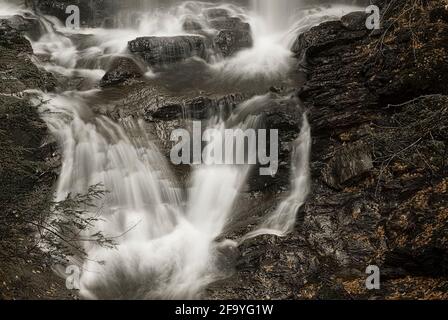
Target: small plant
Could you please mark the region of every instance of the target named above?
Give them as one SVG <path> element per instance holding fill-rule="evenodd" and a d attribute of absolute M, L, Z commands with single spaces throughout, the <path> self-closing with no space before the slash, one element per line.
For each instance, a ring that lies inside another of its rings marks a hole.
<path fill-rule="evenodd" d="M 104 197 L 106 193 L 101 184 L 91 186 L 85 194 L 78 194 L 74 195 L 70 194 L 62 201 L 52 203 L 48 219 L 30 222 L 35 227 L 38 232 L 38 241 L 41 241 L 41 247 L 50 254 L 52 258 L 59 262 L 65 260 L 67 256 L 75 255 L 82 258 L 88 258 L 84 248 L 84 242 L 92 242 L 100 246 L 113 249 L 116 244 L 112 237 L 105 236 L 102 232 L 96 231 L 88 232 L 94 229 L 95 224 L 101 220 L 101 208 L 98 208 L 97 203 Z"/>

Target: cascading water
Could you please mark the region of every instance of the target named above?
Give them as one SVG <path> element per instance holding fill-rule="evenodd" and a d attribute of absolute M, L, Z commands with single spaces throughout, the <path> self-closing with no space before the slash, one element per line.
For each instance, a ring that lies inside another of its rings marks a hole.
<path fill-rule="evenodd" d="M 89 102 L 101 92 L 95 87 L 105 71 L 105 59 L 125 53 L 127 42 L 139 36 L 164 36 L 184 34 L 182 26 L 184 16 L 195 16 L 200 20 L 205 9 L 213 7 L 225 8 L 235 15 L 241 16 L 251 24 L 255 38 L 253 48 L 245 50 L 233 57 L 210 62 L 207 66 L 215 81 L 253 80 L 260 77 L 274 79 L 285 77 L 293 62 L 286 39 L 291 25 L 285 17 L 293 18 L 296 10 L 300 9 L 300 1 L 286 0 L 277 1 L 252 0 L 252 13 L 234 5 L 175 1 L 175 6 L 154 12 L 159 6 L 159 1 L 146 1 L 147 12 L 141 14 L 142 18 L 137 26 L 121 21 L 122 28 L 114 30 L 98 29 L 67 30 L 60 22 L 49 16 L 42 20 L 47 31 L 40 40 L 32 43 L 36 54 L 48 57 L 46 64 L 35 61 L 48 70 L 67 78 L 81 77 L 91 79 L 85 91 L 68 91 L 56 93 L 31 92 L 37 94 L 36 103 L 47 102 L 39 109 L 54 136 L 58 138 L 63 154 L 63 161 L 56 194 L 58 201 L 70 194 L 85 193 L 90 186 L 100 183 L 110 192 L 99 204 L 101 218 L 90 232 L 101 232 L 116 239 L 117 249 L 110 250 L 93 243 L 84 243 L 88 259 L 81 259 L 74 254 L 71 262 L 82 267 L 81 296 L 85 298 L 122 299 L 196 298 L 206 285 L 227 274 L 221 267 L 222 252 L 235 249 L 237 243 L 230 241 L 216 242 L 230 220 L 235 218 L 234 206 L 245 183 L 250 170 L 249 166 L 200 165 L 193 168 L 190 190 L 184 192 L 176 183 L 168 162 L 153 142 L 154 138 L 142 121 L 124 119 L 118 123 L 95 113 Z M 300 135 L 295 144 L 295 155 L 293 159 L 292 190 L 288 198 L 252 232 L 245 236 L 242 240 L 262 234 L 284 235 L 292 229 L 297 210 L 302 206 L 309 192 L 309 158 L 311 150 L 311 137 L 309 125 L 305 114 Z M 291 30 L 304 30 L 324 19 L 325 13 L 319 12 L 313 15 L 314 19 L 303 19 Z M 241 104 L 234 112 L 242 112 L 270 99 L 268 95 L 255 97 Z M 241 129 L 257 127 L 259 119 L 251 116 L 233 127 Z M 228 124 L 223 119 L 213 118 L 207 125 L 221 133 Z M 89 37 L 90 46 L 75 44 L 70 38 L 73 34 Z M 20 12 L 9 7 L 1 6 L 0 13 Z M 206 160 L 212 160 L 213 155 L 207 155 Z"/>
<path fill-rule="evenodd" d="M 294 22 L 294 16 L 298 14 L 302 4 L 302 0 L 278 0 L 274 1 L 268 0 L 251 0 L 252 7 L 259 16 L 263 17 L 264 22 L 267 26 L 268 30 L 272 33 L 284 32 L 288 30 Z"/>

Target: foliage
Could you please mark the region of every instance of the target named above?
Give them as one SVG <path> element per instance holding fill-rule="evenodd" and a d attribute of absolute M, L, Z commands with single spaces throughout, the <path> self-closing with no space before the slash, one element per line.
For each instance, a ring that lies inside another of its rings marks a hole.
<path fill-rule="evenodd" d="M 1 97 L 0 102 L 0 207 L 0 260 L 12 262 L 19 260 L 26 261 L 33 256 L 39 256 L 50 265 L 65 259 L 69 255 L 75 255 L 79 257 L 86 257 L 83 248 L 85 242 L 94 242 L 101 246 L 114 247 L 114 241 L 99 232 L 89 232 L 100 218 L 101 212 L 96 206 L 106 193 L 100 185 L 91 186 L 85 194 L 69 195 L 62 201 L 55 202 L 52 197 L 53 191 L 52 186 L 56 179 L 56 175 L 46 161 L 51 150 L 45 150 L 41 144 L 46 135 L 45 125 L 40 119 L 34 107 L 19 99 Z"/>

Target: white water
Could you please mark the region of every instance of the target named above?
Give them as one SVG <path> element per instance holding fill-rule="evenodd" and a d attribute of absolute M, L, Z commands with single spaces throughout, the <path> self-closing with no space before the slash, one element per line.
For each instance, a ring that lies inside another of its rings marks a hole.
<path fill-rule="evenodd" d="M 64 199 L 68 194 L 85 193 L 90 186 L 101 182 L 110 193 L 99 203 L 101 219 L 84 237 L 99 231 L 117 240 L 118 246 L 113 251 L 91 243 L 84 244 L 89 259 L 81 260 L 74 255 L 72 262 L 82 267 L 81 296 L 88 299 L 102 298 L 123 299 L 196 298 L 209 283 L 226 275 L 220 268 L 222 248 L 233 250 L 237 243 L 226 241 L 216 244 L 215 239 L 221 236 L 229 220 L 234 219 L 235 203 L 245 182 L 250 168 L 246 166 L 199 166 L 193 169 L 191 187 L 185 194 L 177 186 L 166 159 L 152 142 L 153 138 L 141 121 L 124 120 L 120 123 L 115 123 L 106 117 L 95 115 L 88 104 L 89 98 L 98 94 L 98 90 L 71 91 L 55 94 L 39 93 L 39 98 L 48 101 L 41 109 L 44 118 L 54 136 L 58 138 L 63 151 L 63 163 L 56 194 L 58 200 Z M 98 29 L 85 29 L 75 32 L 93 36 L 93 45 L 80 50 L 65 34 L 75 34 L 53 18 L 47 17 L 45 24 L 48 32 L 39 41 L 32 43 L 36 54 L 49 56 L 49 60 L 40 66 L 68 77 L 85 77 L 90 79 L 93 87 L 105 72 L 104 67 L 113 55 L 125 53 L 127 41 L 146 35 L 182 35 L 182 21 L 187 16 L 195 16 L 200 20 L 204 10 L 214 5 L 188 1 L 168 10 L 153 12 L 156 3 L 151 2 L 150 11 L 143 14 L 136 26 L 130 26 L 125 17 L 121 19 L 122 28 L 114 30 Z M 249 13 L 233 5 L 220 5 L 251 23 L 255 40 L 254 46 L 229 59 L 218 59 L 208 65 L 218 77 L 232 80 L 282 77 L 289 71 L 293 61 L 288 46 L 298 30 L 304 30 L 324 19 L 327 11 L 316 11 L 304 16 L 292 29 L 282 16 L 287 14 L 294 21 L 294 9 L 300 9 L 300 2 L 282 0 L 278 5 L 272 6 L 277 1 L 260 1 L 255 4 Z M 242 239 L 268 233 L 281 236 L 291 231 L 298 210 L 303 204 L 309 192 L 309 158 L 311 146 L 310 128 L 305 117 L 301 133 L 295 145 L 296 153 L 292 160 L 294 168 L 291 193 L 261 225 Z M 239 106 L 240 111 L 267 100 L 270 96 L 260 96 L 249 100 Z M 256 126 L 257 117 L 248 119 L 238 127 L 243 128 Z M 209 125 L 221 130 L 225 130 L 225 124 L 215 119 Z M 330 14 L 340 14 L 343 10 L 336 8 Z M 13 9 L 0 6 L 6 13 Z"/>
<path fill-rule="evenodd" d="M 127 52 L 127 43 L 135 38 L 145 36 L 174 36 L 187 34 L 183 29 L 183 23 L 187 18 L 193 17 L 200 22 L 206 31 L 213 32 L 208 25 L 204 16 L 207 9 L 214 8 L 223 8 L 229 11 L 232 16 L 237 16 L 250 23 L 252 28 L 254 43 L 253 47 L 242 51 L 233 57 L 226 59 L 217 57 L 208 65 L 217 81 L 236 82 L 255 78 L 274 79 L 280 79 L 286 75 L 294 63 L 290 48 L 298 32 L 303 32 L 324 20 L 335 19 L 355 9 L 357 7 L 340 5 L 326 8 L 300 10 L 300 0 L 280 0 L 277 6 L 277 1 L 263 0 L 252 0 L 252 7 L 249 12 L 234 5 L 224 4 L 217 5 L 212 3 L 193 1 L 176 1 L 180 4 L 163 9 L 153 9 L 158 7 L 158 1 L 146 1 L 148 11 L 138 11 L 138 19 L 128 17 L 135 17 L 132 11 L 118 14 L 116 23 L 123 27 L 113 30 L 98 28 L 93 29 L 69 30 L 55 18 L 47 17 L 46 26 L 49 33 L 33 45 L 37 54 L 48 54 L 51 58 L 50 62 L 43 65 L 47 70 L 71 76 L 80 74 L 98 80 L 104 75 L 104 70 L 114 55 L 123 54 Z M 73 41 L 61 34 L 83 34 L 92 38 L 93 45 L 85 49 L 77 49 Z M 152 78 L 157 77 L 148 67 L 147 74 Z"/>
<path fill-rule="evenodd" d="M 261 235 L 268 234 L 280 236 L 285 236 L 293 230 L 296 220 L 296 216 L 299 210 L 304 204 L 310 192 L 311 181 L 310 168 L 311 142 L 312 144 L 311 130 L 306 113 L 303 119 L 301 131 L 298 139 L 294 142 L 292 160 L 292 189 L 288 198 L 281 202 L 277 209 L 270 215 L 265 220 L 258 229 L 244 236 L 241 241 L 256 237 Z"/>
<path fill-rule="evenodd" d="M 251 5 L 255 10 L 258 15 L 264 17 L 264 21 L 271 33 L 273 32 L 275 33 L 284 31 L 290 28 L 294 23 L 294 18 L 299 14 L 299 10 L 303 7 L 301 0 L 277 0 L 273 1 L 269 0 L 251 0 Z"/>

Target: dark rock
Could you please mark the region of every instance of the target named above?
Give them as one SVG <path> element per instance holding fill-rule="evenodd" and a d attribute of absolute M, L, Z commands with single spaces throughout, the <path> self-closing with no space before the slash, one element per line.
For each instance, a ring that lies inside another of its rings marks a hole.
<path fill-rule="evenodd" d="M 30 42 L 24 37 L 22 35 L 20 31 L 11 27 L 8 20 L 0 20 L 0 46 L 10 49 L 25 53 L 31 54 L 33 51 Z"/>
<path fill-rule="evenodd" d="M 355 31 L 362 30 L 366 29 L 366 22 L 368 15 L 364 12 L 360 11 L 362 12 L 353 12 L 346 15 L 341 18 L 341 22 L 344 27 L 349 30 Z"/>
<path fill-rule="evenodd" d="M 248 182 L 248 191 L 285 190 L 289 188 L 290 182 L 291 160 L 293 146 L 293 142 L 298 138 L 303 121 L 303 109 L 300 101 L 293 95 L 278 95 L 274 93 L 269 93 L 268 95 L 245 103 L 244 109 L 240 110 L 237 115 L 232 115 L 227 122 L 227 127 L 233 127 L 243 122 L 251 117 L 256 117 L 259 128 L 268 130 L 278 130 L 279 142 L 279 165 L 277 173 L 272 176 L 261 176 L 259 173 L 260 166 L 256 166 Z M 269 155 L 270 147 L 271 147 L 268 140 L 267 150 Z"/>
<path fill-rule="evenodd" d="M 31 60 L 30 56 L 33 52 L 30 42 L 23 36 L 21 32 L 11 27 L 8 22 L 1 20 L 0 23 L 0 92 L 7 94 L 11 94 L 18 93 L 27 89 L 33 89 L 52 90 L 56 85 L 56 80 L 51 74 L 36 67 Z"/>
<path fill-rule="evenodd" d="M 197 21 L 190 17 L 184 22 L 183 29 L 186 31 L 204 36 L 210 40 L 210 42 L 214 44 L 214 48 L 219 50 L 220 53 L 225 57 L 231 56 L 240 50 L 252 47 L 253 43 L 253 39 L 250 24 L 245 22 L 240 17 L 230 17 L 226 10 L 222 9 L 217 9 L 217 14 L 206 15 L 206 20 L 204 23 L 208 25 L 208 27 L 215 30 L 216 32 L 204 31 L 202 25 Z M 214 8 L 212 12 L 216 12 Z M 226 15 L 222 12 L 227 12 Z"/>
<path fill-rule="evenodd" d="M 240 50 L 245 49 L 252 47 L 253 43 L 252 35 L 250 31 L 240 30 L 224 30 L 220 31 L 214 41 L 215 45 L 217 46 L 224 57 L 228 57 L 233 55 Z"/>
<path fill-rule="evenodd" d="M 155 109 L 153 105 L 146 110 L 145 116 L 148 121 L 169 121 L 179 119 L 205 120 L 215 115 L 221 114 L 225 119 L 233 110 L 239 103 L 243 101 L 243 96 L 238 94 L 231 94 L 220 98 L 198 97 L 187 99 L 179 103 L 166 102 Z"/>
<path fill-rule="evenodd" d="M 321 298 L 382 299 L 427 299 L 433 297 L 446 299 L 448 250 L 447 203 L 448 181 L 447 152 L 448 100 L 446 88 L 448 24 L 431 12 L 434 2 L 427 2 L 428 7 L 414 9 L 412 14 L 405 13 L 414 3 L 407 0 L 398 0 L 383 18 L 382 24 L 391 26 L 386 33 L 373 33 L 366 29 L 360 29 L 361 13 L 345 17 L 342 21 L 326 22 L 299 36 L 292 50 L 304 65 L 308 78 L 299 95 L 309 112 L 313 138 L 312 170 L 313 190 L 306 204 L 298 213 L 298 221 L 294 231 L 282 239 L 266 236 L 250 240 L 240 245 L 241 257 L 235 274 L 228 282 L 210 290 L 208 296 L 218 299 L 233 297 L 248 299 L 317 299 Z M 381 271 L 381 290 L 365 290 L 366 270 L 367 265 L 377 265 Z M 273 205 L 259 210 L 249 210 L 251 215 L 265 216 L 277 208 Z M 390 2 L 379 0 L 385 7 Z M 395 23 L 399 15 L 403 22 Z M 266 198 L 262 204 L 272 201 Z"/>
<path fill-rule="evenodd" d="M 161 66 L 178 62 L 189 58 L 196 57 L 207 59 L 208 55 L 207 50 L 208 46 L 205 38 L 201 36 L 176 36 L 174 37 L 142 37 L 129 42 L 128 46 L 131 53 L 138 55 L 151 66 Z"/>
<path fill-rule="evenodd" d="M 36 41 L 41 37 L 44 32 L 44 29 L 41 23 L 37 17 L 29 16 L 24 16 L 16 15 L 9 18 L 5 19 L 5 23 L 12 28 L 29 36 L 32 40 Z"/>
<path fill-rule="evenodd" d="M 118 57 L 113 60 L 108 70 L 102 79 L 100 85 L 104 87 L 108 86 L 117 85 L 122 83 L 128 80 L 133 79 L 139 78 L 143 76 L 143 72 L 141 67 L 137 63 L 135 60 L 129 57 Z"/>
<path fill-rule="evenodd" d="M 293 45 L 291 50 L 299 57 L 306 55 L 309 57 L 317 58 L 319 52 L 333 48 L 337 46 L 345 47 L 349 44 L 367 37 L 369 31 L 365 28 L 361 30 L 350 30 L 344 26 L 341 21 L 331 21 L 323 23 L 317 27 L 314 27 L 310 30 L 300 35 Z"/>
<path fill-rule="evenodd" d="M 220 17 L 209 21 L 210 26 L 215 29 L 220 30 L 236 30 L 251 31 L 251 28 L 249 23 L 243 22 L 240 18 L 236 17 Z"/>
<path fill-rule="evenodd" d="M 341 189 L 343 185 L 355 178 L 359 177 L 373 169 L 373 165 L 371 152 L 366 144 L 350 144 L 337 150 L 332 158 L 327 164 L 322 173 L 323 179 L 328 185 L 336 189 Z"/>
<path fill-rule="evenodd" d="M 439 7 L 435 8 L 430 11 L 430 21 L 434 23 L 440 20 L 446 23 L 448 23 L 448 9 L 445 7 Z"/>
<path fill-rule="evenodd" d="M 56 81 L 52 74 L 46 72 L 36 67 L 28 56 L 16 51 L 6 49 L 0 46 L 0 92 L 7 94 L 12 94 L 21 92 L 27 89 L 39 89 L 49 91 L 55 88 L 56 84 Z"/>
<path fill-rule="evenodd" d="M 249 24 L 243 21 L 238 17 L 220 16 L 222 17 L 215 18 L 209 21 L 210 27 L 219 31 L 213 39 L 214 44 L 217 47 L 224 57 L 228 57 L 234 55 L 236 52 L 252 47 L 253 43 L 251 28 Z"/>

